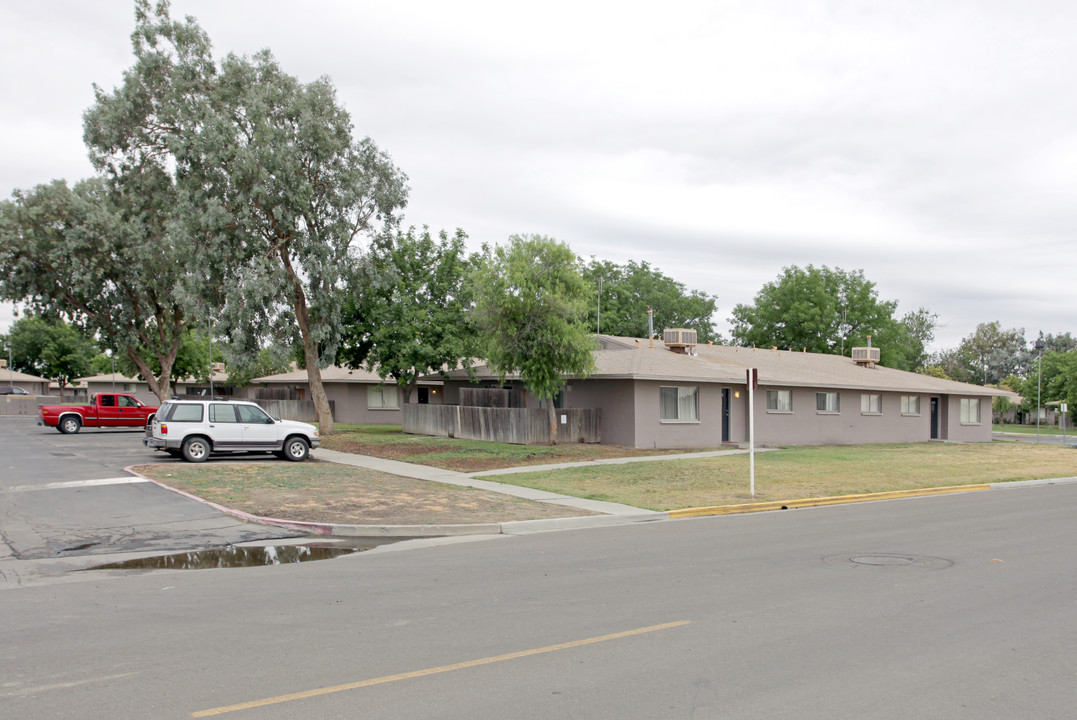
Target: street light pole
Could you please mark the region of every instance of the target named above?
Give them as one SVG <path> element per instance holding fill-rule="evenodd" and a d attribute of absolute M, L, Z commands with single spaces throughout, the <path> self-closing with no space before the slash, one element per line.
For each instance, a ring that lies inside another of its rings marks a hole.
<path fill-rule="evenodd" d="M 1034 348 L 1039 351 L 1038 366 L 1037 399 L 1037 444 L 1040 440 L 1041 400 L 1042 392 L 1042 360 L 1045 344 L 1041 337 L 1034 342 Z"/>

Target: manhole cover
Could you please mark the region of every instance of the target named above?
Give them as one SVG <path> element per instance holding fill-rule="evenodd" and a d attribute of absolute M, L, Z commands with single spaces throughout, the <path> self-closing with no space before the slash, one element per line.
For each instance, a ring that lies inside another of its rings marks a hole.
<path fill-rule="evenodd" d="M 894 556 L 857 556 L 849 559 L 855 563 L 869 565 L 909 565 L 914 563 L 914 559 L 908 557 Z"/>
<path fill-rule="evenodd" d="M 952 566 L 953 562 L 944 558 L 896 553 L 852 553 L 827 556 L 823 558 L 823 563 L 832 566 L 912 567 L 923 569 L 944 569 Z"/>

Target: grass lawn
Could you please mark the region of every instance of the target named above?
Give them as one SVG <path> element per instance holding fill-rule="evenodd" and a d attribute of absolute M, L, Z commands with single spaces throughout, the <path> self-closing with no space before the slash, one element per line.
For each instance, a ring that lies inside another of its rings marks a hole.
<path fill-rule="evenodd" d="M 403 434 L 400 426 L 354 425 L 338 425 L 335 433 L 322 437 L 322 448 L 414 463 L 463 472 L 473 472 L 519 466 L 680 453 L 685 450 L 642 450 L 618 446 L 597 444 L 545 446 L 531 446 Z"/>
<path fill-rule="evenodd" d="M 993 432 L 1022 434 L 1025 435 L 1037 435 L 1037 429 L 1035 425 L 1001 424 L 997 424 L 992 427 Z M 1063 429 L 1053 426 L 1041 424 L 1039 431 L 1041 435 L 1063 436 Z M 1073 437 L 1077 442 L 1077 433 L 1068 420 L 1065 435 L 1068 437 Z"/>
<path fill-rule="evenodd" d="M 756 498 L 749 498 L 747 454 L 689 460 L 667 460 L 501 475 L 496 481 L 580 497 L 611 501 L 659 511 L 754 502 L 778 501 L 1035 479 L 1077 476 L 1077 450 L 1056 445 L 1004 442 L 966 445 L 935 443 L 831 447 L 802 447 L 762 453 L 756 455 Z M 233 508 L 265 516 L 313 522 L 376 524 L 476 523 L 588 514 L 583 512 L 482 491 L 404 478 L 326 462 L 262 463 L 161 463 L 139 467 L 140 471 L 171 486 Z M 445 439 L 400 437 L 399 431 L 379 427 L 350 430 L 352 443 L 361 441 L 367 455 L 380 444 L 392 449 L 393 457 L 411 462 L 431 453 L 432 441 L 444 443 Z M 527 448 L 478 442 L 485 463 L 494 457 L 501 467 L 522 456 L 524 464 L 567 457 L 560 451 L 595 449 L 576 446 Z M 454 457 L 467 458 L 472 442 L 449 442 Z"/>
<path fill-rule="evenodd" d="M 215 462 L 195 465 L 187 463 L 159 463 L 135 467 L 135 471 L 171 487 L 236 510 L 260 516 L 300 522 L 384 525 L 468 524 L 578 516 L 591 514 L 574 508 L 535 502 L 488 491 L 400 477 L 367 469 L 324 462 L 282 463 L 262 460 L 258 462 Z"/>
<path fill-rule="evenodd" d="M 921 444 L 794 448 L 756 454 L 756 498 L 749 497 L 749 459 L 747 455 L 602 466 L 499 476 L 498 481 L 592 499 L 611 501 L 659 511 L 696 507 L 822 497 L 1010 481 L 1077 476 L 1077 451 L 1071 448 L 1018 443 L 962 444 Z"/>

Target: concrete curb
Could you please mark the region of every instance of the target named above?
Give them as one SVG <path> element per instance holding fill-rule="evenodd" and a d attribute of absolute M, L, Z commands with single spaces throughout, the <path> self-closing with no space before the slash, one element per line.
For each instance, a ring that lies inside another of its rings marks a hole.
<path fill-rule="evenodd" d="M 172 487 L 136 472 L 129 466 L 125 471 L 163 488 L 207 505 L 245 522 L 290 530 L 310 535 L 359 538 L 379 538 L 384 537 L 417 538 L 487 535 L 516 535 L 575 529 L 581 529 L 670 520 L 763 512 L 951 494 L 1077 483 L 1077 477 L 944 487 L 839 496 L 692 508 L 664 512 L 641 510 L 631 514 L 626 513 L 502 522 L 497 523 L 421 525 L 360 525 L 300 522 L 259 516 L 226 507 Z"/>
<path fill-rule="evenodd" d="M 873 493 L 854 495 L 774 501 L 733 505 L 693 508 L 671 511 L 667 513 L 671 519 L 676 519 L 719 515 L 738 514 L 811 507 L 816 507 L 874 501 L 991 490 L 992 486 L 985 484 L 959 486 Z"/>

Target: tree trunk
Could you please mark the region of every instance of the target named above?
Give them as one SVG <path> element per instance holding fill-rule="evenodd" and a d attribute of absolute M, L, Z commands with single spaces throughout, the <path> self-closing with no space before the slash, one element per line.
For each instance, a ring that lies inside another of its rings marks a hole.
<path fill-rule="evenodd" d="M 554 397 L 547 398 L 547 404 L 551 445 L 557 445 L 557 411 L 554 405 Z"/>
<path fill-rule="evenodd" d="M 321 435 L 327 435 L 335 432 L 335 424 L 327 396 L 325 392 L 321 377 L 317 347 L 308 336 L 304 336 L 304 354 L 307 367 L 308 383 L 318 419 Z"/>
<path fill-rule="evenodd" d="M 304 346 L 304 354 L 311 397 L 318 419 L 321 435 L 327 435 L 335 432 L 335 425 L 328 399 L 323 386 L 320 371 L 320 358 L 317 345 L 311 335 L 309 314 L 302 289 L 296 280 L 295 296 L 296 300 L 295 307 L 297 320 Z"/>
<path fill-rule="evenodd" d="M 171 389 L 170 384 L 172 367 L 178 348 L 177 344 L 166 357 L 160 359 L 162 370 L 160 378 L 156 377 L 151 368 L 132 346 L 127 346 L 126 350 L 129 357 L 135 365 L 143 379 L 147 382 L 148 387 L 162 403 L 171 398 Z"/>

